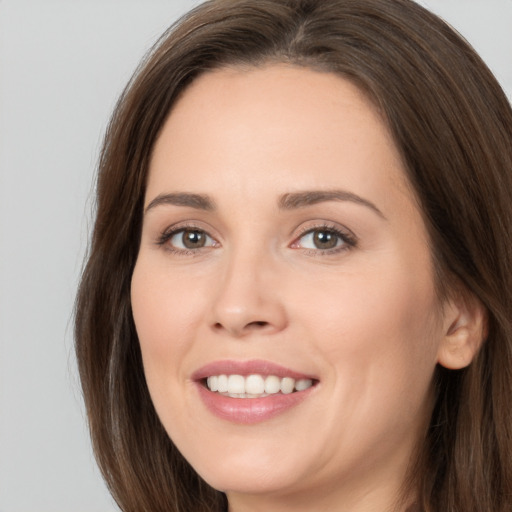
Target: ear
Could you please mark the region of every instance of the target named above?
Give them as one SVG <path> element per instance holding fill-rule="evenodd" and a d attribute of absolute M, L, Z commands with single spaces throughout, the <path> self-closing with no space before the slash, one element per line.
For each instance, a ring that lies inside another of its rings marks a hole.
<path fill-rule="evenodd" d="M 444 309 L 444 336 L 439 346 L 438 353 L 438 363 L 448 369 L 461 369 L 469 365 L 479 350 L 487 334 L 487 311 L 481 302 L 471 293 L 457 293 L 457 297 L 447 300 Z"/>

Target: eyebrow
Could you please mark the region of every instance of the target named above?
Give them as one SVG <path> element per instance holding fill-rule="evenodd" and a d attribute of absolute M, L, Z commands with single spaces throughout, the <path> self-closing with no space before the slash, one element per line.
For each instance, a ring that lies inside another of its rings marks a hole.
<path fill-rule="evenodd" d="M 180 192 L 176 193 L 161 194 L 152 200 L 145 209 L 145 213 L 154 208 L 161 205 L 169 205 L 189 207 L 201 210 L 210 211 L 215 210 L 215 205 L 212 199 L 208 195 Z"/>
<path fill-rule="evenodd" d="M 282 210 L 293 210 L 303 208 L 324 202 L 333 201 L 349 201 L 369 208 L 385 220 L 386 218 L 379 208 L 373 203 L 353 193 L 342 190 L 313 190 L 282 194 L 278 201 L 278 207 Z M 161 194 L 152 200 L 145 209 L 145 213 L 161 205 L 170 205 L 188 207 L 206 211 L 212 211 L 216 209 L 215 203 L 208 195 L 183 192 Z"/>
<path fill-rule="evenodd" d="M 290 210 L 303 208 L 323 202 L 334 201 L 349 201 L 369 208 L 379 215 L 381 218 L 386 219 L 381 210 L 373 203 L 353 193 L 342 190 L 322 190 L 316 191 L 304 191 L 284 194 L 279 200 L 278 205 L 281 210 Z"/>

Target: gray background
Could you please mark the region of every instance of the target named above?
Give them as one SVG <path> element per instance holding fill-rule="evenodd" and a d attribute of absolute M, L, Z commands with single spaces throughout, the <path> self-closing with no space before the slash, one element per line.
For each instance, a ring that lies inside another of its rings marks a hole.
<path fill-rule="evenodd" d="M 141 57 L 162 31 L 181 14 L 199 2 L 192 0 L 60 0 L 0 0 L 0 512 L 112 512 L 117 510 L 104 487 L 91 455 L 72 350 L 72 310 L 75 290 L 90 226 L 91 192 L 100 141 L 116 99 Z M 444 17 L 467 38 L 484 57 L 512 99 L 512 0 L 425 0 L 421 2 Z"/>

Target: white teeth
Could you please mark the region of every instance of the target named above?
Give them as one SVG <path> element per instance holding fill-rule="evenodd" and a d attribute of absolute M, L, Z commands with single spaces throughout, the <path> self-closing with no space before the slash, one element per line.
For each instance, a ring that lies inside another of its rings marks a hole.
<path fill-rule="evenodd" d="M 272 376 L 268 376 L 265 380 L 265 392 L 270 394 L 274 394 L 280 392 L 281 380 L 279 377 L 274 376 L 270 375 Z"/>
<path fill-rule="evenodd" d="M 293 392 L 295 385 L 295 379 L 286 377 L 282 379 L 281 384 L 281 392 L 284 394 L 289 394 Z"/>
<path fill-rule="evenodd" d="M 217 379 L 217 391 L 220 392 L 228 392 L 228 379 L 226 375 L 219 375 Z"/>
<path fill-rule="evenodd" d="M 217 391 L 218 389 L 218 377 L 216 376 L 212 376 L 207 378 L 207 385 L 210 390 L 213 391 Z"/>
<path fill-rule="evenodd" d="M 312 386 L 312 380 L 310 379 L 299 379 L 301 380 L 297 380 L 295 384 L 295 389 L 298 391 L 302 391 L 307 389 Z"/>
<path fill-rule="evenodd" d="M 281 392 L 283 394 L 289 394 L 295 391 L 304 391 L 313 385 L 312 379 L 302 379 L 296 380 L 290 377 L 281 378 L 271 375 L 264 377 L 258 374 L 249 375 L 245 377 L 237 374 L 229 375 L 222 374 L 222 375 L 208 377 L 206 382 L 209 390 L 218 392 L 234 398 L 257 398 Z"/>
<path fill-rule="evenodd" d="M 228 375 L 228 387 L 227 392 L 230 394 L 241 394 L 246 392 L 245 387 L 245 380 L 243 376 L 239 375 Z"/>
<path fill-rule="evenodd" d="M 245 380 L 245 392 L 249 394 L 256 395 L 261 394 L 265 392 L 265 381 L 261 375 L 249 375 Z"/>

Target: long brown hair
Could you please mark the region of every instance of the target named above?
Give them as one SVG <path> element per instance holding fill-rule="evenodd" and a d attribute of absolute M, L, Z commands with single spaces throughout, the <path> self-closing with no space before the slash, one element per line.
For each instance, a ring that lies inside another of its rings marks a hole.
<path fill-rule="evenodd" d="M 99 165 L 95 226 L 76 304 L 76 351 L 95 455 L 111 492 L 124 512 L 220 511 L 226 508 L 226 496 L 208 486 L 185 461 L 160 425 L 146 386 L 130 303 L 130 282 L 138 251 L 145 187 L 152 148 L 164 122 L 181 92 L 199 75 L 211 69 L 232 65 L 259 66 L 269 62 L 282 62 L 333 72 L 352 81 L 370 97 L 385 119 L 404 160 L 409 179 L 422 209 L 437 270 L 436 280 L 441 294 L 448 293 L 454 280 L 479 299 L 488 311 L 488 338 L 470 367 L 455 372 L 438 367 L 434 379 L 436 399 L 429 428 L 410 473 L 419 506 L 426 512 L 511 512 L 512 504 L 512 107 L 491 73 L 469 45 L 446 24 L 411 0 L 212 0 L 200 5 L 164 34 L 136 72 L 119 101 L 107 131 Z"/>

